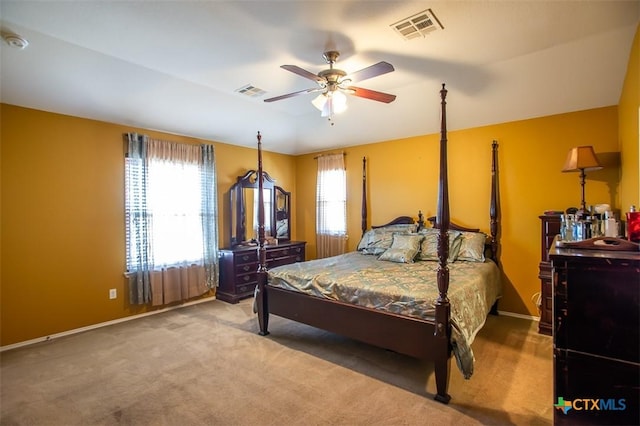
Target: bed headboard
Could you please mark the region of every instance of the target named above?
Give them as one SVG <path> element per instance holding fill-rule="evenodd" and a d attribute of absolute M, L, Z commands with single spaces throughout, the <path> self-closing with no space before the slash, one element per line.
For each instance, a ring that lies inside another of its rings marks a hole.
<path fill-rule="evenodd" d="M 420 210 L 418 213 L 418 219 L 416 222 L 413 217 L 407 216 L 400 216 L 394 219 L 389 222 L 382 225 L 372 225 L 371 227 L 372 229 L 381 228 L 393 225 L 406 224 L 412 224 L 416 223 L 418 225 L 417 230 L 424 228 L 424 220 L 423 215 Z M 363 223 L 367 221 L 363 217 Z"/>

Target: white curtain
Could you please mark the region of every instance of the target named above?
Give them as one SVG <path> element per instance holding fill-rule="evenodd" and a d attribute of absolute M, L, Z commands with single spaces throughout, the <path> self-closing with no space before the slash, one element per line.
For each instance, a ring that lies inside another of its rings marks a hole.
<path fill-rule="evenodd" d="M 142 304 L 163 305 L 199 296 L 218 285 L 218 263 L 217 204 L 214 151 L 212 145 L 189 145 L 151 139 L 143 135 L 131 133 L 125 136 L 127 147 L 125 173 L 126 213 L 127 275 L 129 279 L 130 304 Z"/>
<path fill-rule="evenodd" d="M 344 164 L 344 154 L 331 154 L 318 157 L 317 189 L 316 194 L 316 232 L 317 258 L 329 257 L 345 253 L 347 240 L 346 229 L 346 172 Z"/>

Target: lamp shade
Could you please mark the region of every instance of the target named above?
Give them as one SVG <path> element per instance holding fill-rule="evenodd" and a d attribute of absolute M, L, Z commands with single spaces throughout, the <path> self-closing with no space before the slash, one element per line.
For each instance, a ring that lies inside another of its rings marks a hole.
<path fill-rule="evenodd" d="M 583 171 L 598 170 L 603 168 L 598 161 L 592 146 L 578 146 L 580 147 L 575 147 L 570 150 L 567 156 L 562 172 L 570 172 Z"/>
<path fill-rule="evenodd" d="M 326 102 L 327 102 L 327 95 L 324 93 L 322 93 L 312 100 L 312 104 L 319 110 L 322 111 Z"/>
<path fill-rule="evenodd" d="M 341 92 L 336 90 L 337 91 L 330 91 L 319 95 L 311 102 L 315 107 L 321 111 L 321 117 L 330 117 L 335 114 L 339 114 L 343 112 L 347 109 L 347 100 L 345 95 Z"/>

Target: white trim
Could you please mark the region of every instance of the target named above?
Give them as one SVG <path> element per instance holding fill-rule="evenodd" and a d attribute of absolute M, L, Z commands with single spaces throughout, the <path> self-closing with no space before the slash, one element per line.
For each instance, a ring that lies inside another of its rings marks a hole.
<path fill-rule="evenodd" d="M 4 346 L 0 346 L 0 353 L 9 350 L 42 342 L 48 341 L 62 337 L 80 333 L 108 326 L 165 312 L 210 301 L 217 300 L 215 297 L 210 297 L 188 302 L 178 305 L 129 316 L 74 329 L 37 338 Z"/>
<path fill-rule="evenodd" d="M 179 305 L 169 307 L 147 312 L 141 314 L 133 315 L 80 328 L 70 330 L 17 343 L 0 347 L 0 353 L 9 350 L 33 344 L 52 340 L 58 338 L 108 326 L 165 312 L 174 310 L 189 306 L 212 301 L 217 300 L 215 297 L 211 297 L 189 302 Z M 501 315 L 534 321 L 539 321 L 539 317 L 508 312 L 499 310 L 497 314 Z"/>
<path fill-rule="evenodd" d="M 510 312 L 498 310 L 498 314 L 501 315 L 518 318 L 539 322 L 540 318 L 541 317 L 535 316 L 527 315 Z"/>

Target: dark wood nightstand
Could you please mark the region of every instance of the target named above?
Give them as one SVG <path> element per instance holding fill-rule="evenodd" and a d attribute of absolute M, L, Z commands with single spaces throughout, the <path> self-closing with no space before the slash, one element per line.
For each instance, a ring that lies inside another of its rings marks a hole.
<path fill-rule="evenodd" d="M 539 266 L 539 278 L 541 281 L 540 306 L 540 310 L 539 333 L 548 335 L 552 335 L 552 327 L 553 321 L 552 310 L 553 306 L 552 297 L 552 275 L 551 264 L 549 258 L 549 250 L 556 235 L 560 235 L 561 218 L 561 214 L 547 214 L 539 216 L 541 223 L 541 260 Z"/>

